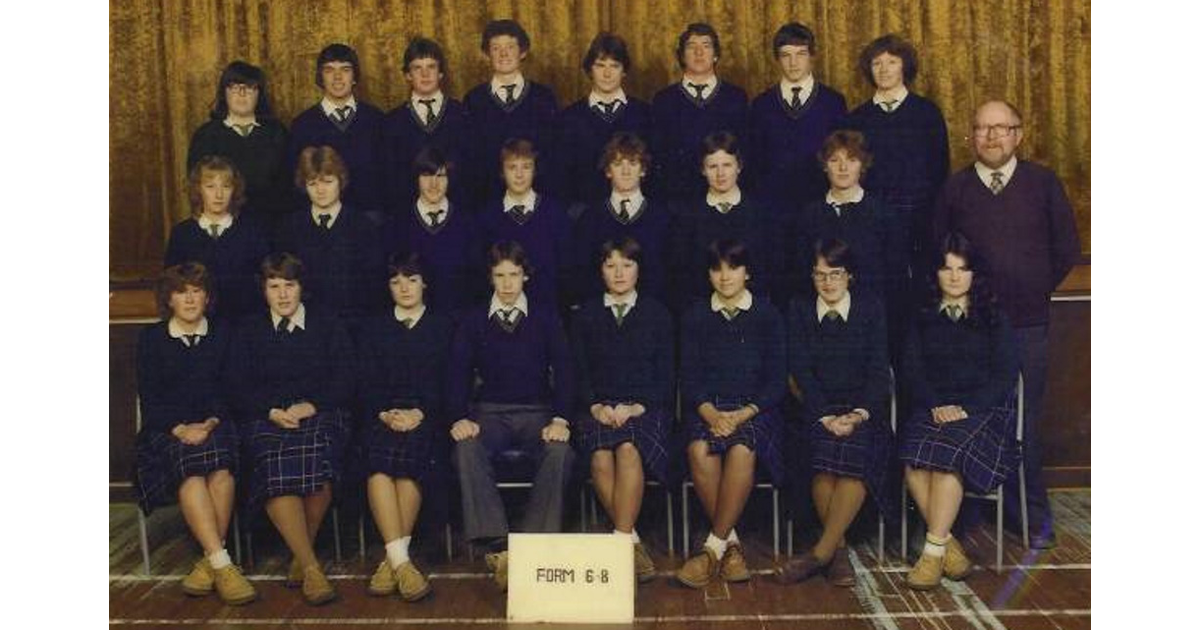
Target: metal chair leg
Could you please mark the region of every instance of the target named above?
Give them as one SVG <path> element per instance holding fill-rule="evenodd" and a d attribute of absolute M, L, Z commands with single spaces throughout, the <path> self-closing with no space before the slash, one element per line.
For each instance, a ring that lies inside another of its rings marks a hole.
<path fill-rule="evenodd" d="M 365 561 L 366 557 L 365 552 L 366 548 L 365 535 L 365 519 L 364 514 L 360 511 L 358 518 L 358 532 L 359 554 L 360 560 Z"/>
<path fill-rule="evenodd" d="M 881 565 L 884 563 L 885 543 L 885 521 L 882 511 L 879 511 L 878 518 L 877 558 L 877 563 Z"/>
<path fill-rule="evenodd" d="M 996 510 L 997 514 L 996 523 L 996 560 L 994 570 L 998 575 L 1001 571 L 1003 554 L 1003 542 L 1004 532 L 1003 527 L 1004 511 L 1003 488 L 1001 485 L 997 491 Z"/>
<path fill-rule="evenodd" d="M 448 521 L 445 525 L 445 540 L 447 561 L 452 561 L 453 556 L 452 532 L 450 523 Z"/>
<path fill-rule="evenodd" d="M 143 562 L 143 570 L 145 575 L 149 576 L 151 573 L 147 529 L 145 516 L 140 507 L 137 508 L 138 516 L 139 538 L 141 551 Z"/>
<path fill-rule="evenodd" d="M 1023 546 L 1027 551 L 1029 548 L 1029 527 L 1025 467 L 1023 461 L 1019 464 L 1019 481 L 1020 505 L 1022 525 L 1022 534 Z"/>
<path fill-rule="evenodd" d="M 663 488 L 666 495 L 667 505 L 667 528 L 669 556 L 673 558 L 675 555 L 674 532 L 674 520 L 672 495 L 668 486 L 664 484 Z"/>
<path fill-rule="evenodd" d="M 902 563 L 907 564 L 909 556 L 908 551 L 908 525 L 907 502 L 907 490 L 902 480 L 900 503 L 901 544 L 901 555 Z"/>
<path fill-rule="evenodd" d="M 773 544 L 774 558 L 777 560 L 780 554 L 780 526 L 779 503 L 779 492 L 777 488 L 772 485 L 772 493 L 773 515 L 772 521 L 773 531 Z"/>
<path fill-rule="evenodd" d="M 794 525 L 794 521 L 792 517 L 789 517 L 786 522 L 787 531 L 786 535 L 787 539 L 786 543 L 787 545 L 787 554 L 790 559 L 794 554 L 793 543 Z"/>
<path fill-rule="evenodd" d="M 235 509 L 232 515 L 232 528 L 233 536 L 235 561 L 238 565 L 242 564 L 241 536 L 240 531 L 240 525 L 238 511 Z"/>
<path fill-rule="evenodd" d="M 690 544 L 690 530 L 687 484 L 686 481 L 681 484 L 682 526 L 682 542 L 683 546 L 681 552 L 685 557 L 689 554 L 691 549 Z"/>
<path fill-rule="evenodd" d="M 332 510 L 332 518 L 335 553 L 335 558 L 338 562 L 342 562 L 342 554 L 340 530 L 340 522 L 338 508 L 334 507 Z"/>

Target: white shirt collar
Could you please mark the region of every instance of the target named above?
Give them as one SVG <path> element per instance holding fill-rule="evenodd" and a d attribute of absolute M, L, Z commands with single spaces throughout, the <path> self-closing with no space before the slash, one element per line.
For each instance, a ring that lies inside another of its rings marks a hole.
<path fill-rule="evenodd" d="M 490 318 L 500 311 L 505 310 L 512 307 L 504 306 L 497 295 L 494 292 L 489 306 L 488 317 Z M 525 316 L 527 317 L 529 312 L 528 299 L 523 291 L 518 297 L 513 306 Z"/>
<path fill-rule="evenodd" d="M 304 304 L 301 302 L 298 306 L 296 311 L 290 316 L 289 321 L 288 331 L 293 332 L 298 328 L 302 330 L 305 329 L 305 316 L 306 312 Z M 273 327 L 277 329 L 282 317 L 271 311 L 270 314 L 272 321 Z"/>
<path fill-rule="evenodd" d="M 623 88 L 619 88 L 616 94 L 612 99 L 606 100 L 600 97 L 600 95 L 595 91 L 590 92 L 588 98 L 588 104 L 590 108 L 602 102 L 609 102 L 618 101 L 622 103 L 622 105 L 628 105 L 628 100 Z"/>
<path fill-rule="evenodd" d="M 1016 169 L 1018 160 L 1014 154 L 1004 165 L 998 169 L 994 169 L 977 161 L 974 164 L 977 175 L 984 184 L 986 186 L 990 188 L 992 179 L 992 172 L 999 171 L 1002 175 L 1002 182 L 1007 185 Z"/>
<path fill-rule="evenodd" d="M 747 311 L 751 309 L 753 302 L 753 296 L 749 289 L 743 292 L 741 297 L 733 306 L 742 311 Z M 717 293 L 714 291 L 711 296 L 710 301 L 710 307 L 713 312 L 721 313 L 727 307 L 720 299 Z"/>
<path fill-rule="evenodd" d="M 837 311 L 844 321 L 848 321 L 851 308 L 851 295 L 848 290 L 843 298 L 832 306 L 828 305 L 823 298 L 817 295 L 816 302 L 816 318 L 818 322 L 822 321 L 825 315 L 831 311 Z"/>
<path fill-rule="evenodd" d="M 319 215 L 323 214 L 327 214 L 331 215 L 330 220 L 326 226 L 331 229 L 338 219 L 343 205 L 338 200 L 331 209 L 322 211 L 314 206 L 310 206 L 310 213 L 314 224 L 320 226 Z"/>
<path fill-rule="evenodd" d="M 427 97 L 421 97 L 414 93 L 410 96 L 411 107 L 427 125 L 430 121 L 426 118 L 427 112 L 426 107 L 419 102 L 423 98 L 426 100 L 432 99 L 433 114 L 435 118 L 440 115 L 445 99 L 441 90 L 438 90 L 434 95 Z"/>
<path fill-rule="evenodd" d="M 321 108 L 327 117 L 329 117 L 333 115 L 337 108 L 327 97 L 323 97 L 320 103 Z M 349 106 L 353 114 L 357 109 L 357 103 L 355 98 L 352 94 L 343 106 Z"/>
<path fill-rule="evenodd" d="M 411 310 L 404 309 L 398 305 L 394 305 L 393 314 L 397 322 L 403 323 L 404 318 L 413 320 L 413 326 L 415 326 L 426 312 L 426 306 L 422 304 Z"/>
<path fill-rule="evenodd" d="M 503 201 L 504 212 L 509 212 L 515 205 L 525 205 L 524 209 L 527 214 L 531 212 L 535 209 L 537 201 L 537 194 L 532 188 L 525 196 L 520 198 L 514 197 L 508 192 L 506 192 Z"/>
<path fill-rule="evenodd" d="M 208 334 L 208 321 L 206 317 L 202 318 L 196 330 L 192 333 L 185 333 L 180 323 L 173 317 L 168 320 L 168 334 L 171 338 L 180 340 L 186 344 L 187 342 L 183 340 L 185 334 L 195 334 L 203 337 Z"/>
<path fill-rule="evenodd" d="M 694 84 L 698 85 L 703 84 L 709 87 L 703 91 L 705 101 L 712 96 L 719 82 L 718 76 L 714 73 L 706 81 L 697 81 L 689 78 L 685 75 L 681 80 L 681 84 L 687 93 L 694 96 L 695 91 L 688 84 Z"/>
<path fill-rule="evenodd" d="M 613 208 L 618 211 L 620 210 L 620 202 L 624 199 L 630 200 L 629 207 L 630 219 L 638 216 L 644 200 L 644 196 L 639 189 L 628 195 L 621 194 L 614 191 L 610 194 L 610 202 Z"/>
<path fill-rule="evenodd" d="M 227 116 L 223 121 L 224 126 L 235 129 L 235 124 L 232 120 L 232 116 Z M 258 127 L 262 124 L 256 119 L 248 123 L 251 127 Z"/>
<path fill-rule="evenodd" d="M 719 203 L 726 202 L 731 204 L 731 208 L 740 204 L 742 200 L 742 194 L 740 187 L 736 187 L 729 192 L 722 194 L 716 194 L 710 191 L 706 194 L 706 203 L 711 206 L 719 210 Z"/>
<path fill-rule="evenodd" d="M 785 103 L 790 103 L 792 96 L 792 87 L 798 87 L 803 88 L 799 94 L 801 100 L 801 104 L 806 103 L 813 93 L 813 87 L 816 81 L 811 73 L 798 83 L 789 82 L 786 78 L 781 79 L 780 84 L 780 90 Z"/>
<path fill-rule="evenodd" d="M 430 205 L 421 197 L 417 198 L 416 206 L 423 219 L 427 224 L 431 224 L 430 213 L 437 211 L 443 212 L 440 216 L 440 222 L 444 223 L 448 216 L 449 201 L 445 196 L 438 205 Z"/>
<path fill-rule="evenodd" d="M 490 88 L 492 93 L 503 103 L 507 97 L 507 91 L 501 86 L 512 83 L 502 83 L 497 77 L 493 76 L 490 82 Z M 513 100 L 519 100 L 526 86 L 526 81 L 521 73 L 518 75 L 515 81 L 516 87 L 513 91 Z"/>
<path fill-rule="evenodd" d="M 886 99 L 879 94 L 878 90 L 872 97 L 872 102 L 879 107 L 885 100 L 896 100 L 896 104 L 894 110 L 902 105 L 909 93 L 906 86 L 901 86 L 900 90 L 894 99 Z"/>
<path fill-rule="evenodd" d="M 828 191 L 825 200 L 827 204 L 837 207 L 849 203 L 860 203 L 863 199 L 865 195 L 864 189 L 860 186 L 856 186 L 849 199 L 845 201 L 839 202 L 834 199 L 832 192 L 832 190 Z M 840 207 L 837 211 L 840 217 Z"/>
<path fill-rule="evenodd" d="M 603 303 L 606 308 L 611 308 L 617 304 L 626 304 L 627 306 L 626 313 L 636 305 L 638 295 L 636 290 L 633 290 L 627 295 L 619 299 L 610 293 L 605 292 L 603 298 Z"/>
<path fill-rule="evenodd" d="M 947 311 L 948 308 L 952 305 L 956 305 L 961 307 L 963 316 L 967 316 L 970 310 L 969 304 L 965 303 L 960 304 L 948 302 L 944 300 L 939 303 L 938 313 L 941 314 Z"/>
<path fill-rule="evenodd" d="M 210 226 L 214 225 L 218 225 L 218 235 L 222 234 L 232 226 L 234 221 L 233 215 L 228 213 L 224 214 L 221 218 L 214 220 L 202 213 L 197 219 L 197 223 L 202 230 L 207 233 L 210 231 Z"/>

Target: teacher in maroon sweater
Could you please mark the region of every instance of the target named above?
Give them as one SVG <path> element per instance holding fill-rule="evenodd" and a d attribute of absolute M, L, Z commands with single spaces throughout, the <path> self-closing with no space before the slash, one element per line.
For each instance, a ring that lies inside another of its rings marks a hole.
<path fill-rule="evenodd" d="M 1012 104 L 997 100 L 984 103 L 977 110 L 971 136 L 976 157 L 975 163 L 950 177 L 936 203 L 932 228 L 936 240 L 949 231 L 960 231 L 977 246 L 982 256 L 991 262 L 994 289 L 1015 330 L 1021 353 L 1021 367 L 1025 381 L 1025 415 L 1024 454 L 1027 478 L 1031 548 L 1048 549 L 1056 544 L 1052 517 L 1041 472 L 1041 434 L 1039 423 L 1046 380 L 1050 295 L 1080 258 L 1080 245 L 1072 208 L 1057 175 L 1046 167 L 1015 157 L 1023 138 L 1022 115 Z M 1009 482 L 1010 490 L 1005 493 L 1006 508 L 1012 515 L 1020 515 L 1015 475 Z"/>

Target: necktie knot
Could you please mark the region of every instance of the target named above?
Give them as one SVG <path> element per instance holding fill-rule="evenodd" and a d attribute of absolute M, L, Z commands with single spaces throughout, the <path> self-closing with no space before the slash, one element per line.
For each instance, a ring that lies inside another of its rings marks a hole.
<path fill-rule="evenodd" d="M 412 329 L 416 321 L 412 318 L 403 318 L 400 323 L 407 329 Z"/>
<path fill-rule="evenodd" d="M 886 112 L 893 112 L 899 104 L 899 99 L 893 99 L 891 100 L 884 101 L 880 104 Z"/>
<path fill-rule="evenodd" d="M 508 84 L 500 86 L 506 91 L 505 100 L 505 104 L 512 104 L 515 100 L 514 93 L 517 86 L 514 82 L 514 84 Z"/>
<path fill-rule="evenodd" d="M 214 239 L 219 238 L 221 233 L 221 229 L 220 225 L 213 223 L 208 226 L 209 235 Z"/>
<path fill-rule="evenodd" d="M 338 122 L 343 123 L 347 121 L 352 111 L 352 107 L 348 105 L 335 108 L 334 115 Z"/>
<path fill-rule="evenodd" d="M 699 84 L 688 82 L 687 86 L 695 92 L 697 100 L 704 100 L 704 92 L 708 89 L 709 85 L 707 84 Z"/>
<path fill-rule="evenodd" d="M 622 199 L 619 204 L 618 216 L 621 221 L 625 222 L 629 220 L 631 216 L 629 208 L 630 204 L 630 199 Z"/>
<path fill-rule="evenodd" d="M 951 304 L 946 307 L 946 314 L 952 321 L 957 322 L 963 317 L 963 311 L 961 306 L 956 304 Z"/>
<path fill-rule="evenodd" d="M 282 334 L 286 334 L 290 333 L 290 318 L 286 316 L 280 318 L 276 328 L 277 333 Z"/>
<path fill-rule="evenodd" d="M 430 228 L 431 227 L 437 227 L 443 222 L 442 216 L 446 212 L 443 210 L 435 210 L 430 212 L 427 215 Z"/>
<path fill-rule="evenodd" d="M 255 126 L 254 123 L 242 124 L 233 123 L 233 127 L 238 134 L 242 137 L 246 137 L 249 136 Z"/>
<path fill-rule="evenodd" d="M 425 123 L 428 124 L 434 119 L 433 105 L 436 99 L 419 99 L 418 103 L 424 106 L 426 110 L 425 115 Z"/>
<path fill-rule="evenodd" d="M 629 305 L 625 303 L 617 303 L 613 305 L 615 312 L 615 319 L 618 326 L 622 325 L 624 317 Z"/>
<path fill-rule="evenodd" d="M 830 323 L 840 323 L 844 321 L 839 311 L 831 310 L 826 312 L 822 319 L 823 322 Z"/>
<path fill-rule="evenodd" d="M 724 315 L 727 320 L 731 321 L 738 316 L 741 312 L 739 308 L 735 307 L 726 307 L 721 309 Z"/>
<path fill-rule="evenodd" d="M 325 229 L 329 229 L 329 225 L 332 218 L 332 215 L 328 213 L 322 213 L 318 215 L 318 221 L 321 228 Z"/>
<path fill-rule="evenodd" d="M 732 207 L 732 203 L 722 201 L 724 202 L 718 202 L 718 208 L 722 214 L 728 213 Z"/>
<path fill-rule="evenodd" d="M 189 347 L 194 347 L 198 345 L 200 338 L 200 334 L 184 334 L 185 344 Z"/>
<path fill-rule="evenodd" d="M 792 98 L 789 104 L 794 109 L 800 107 L 801 103 L 800 94 L 804 88 L 801 87 L 792 87 L 791 90 L 792 94 Z"/>
<path fill-rule="evenodd" d="M 516 219 L 520 221 L 525 219 L 527 213 L 525 204 L 518 204 L 511 207 L 509 211 Z"/>
<path fill-rule="evenodd" d="M 991 174 L 991 182 L 989 187 L 993 194 L 998 194 L 1005 186 L 1004 177 L 1002 171 L 993 171 Z"/>

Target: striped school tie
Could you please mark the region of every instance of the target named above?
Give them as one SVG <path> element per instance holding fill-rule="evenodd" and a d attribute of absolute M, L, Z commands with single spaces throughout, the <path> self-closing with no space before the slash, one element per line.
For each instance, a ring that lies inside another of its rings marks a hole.
<path fill-rule="evenodd" d="M 703 92 L 710 86 L 707 84 L 697 84 L 689 82 L 686 85 L 696 93 L 695 100 L 700 101 L 704 101 Z"/>
<path fill-rule="evenodd" d="M 804 88 L 801 87 L 791 87 L 792 97 L 789 106 L 792 110 L 799 109 L 803 102 L 800 99 L 800 94 Z"/>
<path fill-rule="evenodd" d="M 413 318 L 405 318 L 399 321 L 407 329 L 412 329 L 414 325 L 415 321 Z"/>
<path fill-rule="evenodd" d="M 844 320 L 839 312 L 835 310 L 831 310 L 826 312 L 822 319 L 822 323 L 840 323 L 844 322 Z"/>
<path fill-rule="evenodd" d="M 1005 186 L 1005 184 L 1002 171 L 993 171 L 991 174 L 991 181 L 989 188 L 994 195 L 998 195 L 1002 191 Z"/>
<path fill-rule="evenodd" d="M 741 311 L 738 307 L 731 307 L 729 308 L 722 308 L 722 312 L 725 317 L 727 321 L 731 321 L 739 315 Z"/>
<path fill-rule="evenodd" d="M 289 317 L 285 316 L 281 317 L 276 327 L 277 334 L 281 335 L 285 335 L 290 334 L 290 321 Z"/>
<path fill-rule="evenodd" d="M 208 226 L 209 234 L 213 239 L 218 239 L 220 236 L 220 226 L 217 224 L 211 224 Z"/>
<path fill-rule="evenodd" d="M 620 208 L 618 212 L 618 218 L 624 223 L 629 221 L 631 216 L 629 209 L 630 201 L 629 199 L 622 199 L 620 202 Z"/>
<path fill-rule="evenodd" d="M 884 101 L 880 103 L 880 104 L 884 111 L 889 113 L 894 112 L 899 103 L 899 100 L 894 99 L 892 100 Z"/>
<path fill-rule="evenodd" d="M 627 309 L 628 309 L 628 304 L 622 303 L 617 303 L 613 305 L 615 313 L 615 321 L 617 326 L 619 327 L 623 324 L 623 320 Z"/>
<path fill-rule="evenodd" d="M 429 227 L 436 228 L 440 226 L 443 221 L 441 217 L 445 214 L 445 210 L 436 210 L 428 213 Z"/>
<path fill-rule="evenodd" d="M 331 214 L 323 213 L 318 215 L 318 221 L 321 228 L 328 230 L 329 228 L 329 224 L 332 218 Z"/>
<path fill-rule="evenodd" d="M 197 334 L 185 334 L 183 336 L 186 341 L 187 347 L 192 348 L 196 347 L 199 344 L 201 335 Z"/>
<path fill-rule="evenodd" d="M 963 311 L 961 306 L 952 304 L 946 307 L 946 313 L 950 320 L 954 322 L 959 322 L 963 315 Z"/>
<path fill-rule="evenodd" d="M 426 126 L 430 125 L 434 120 L 433 104 L 436 99 L 419 99 L 418 103 L 422 105 L 426 108 L 426 113 L 424 121 Z"/>
<path fill-rule="evenodd" d="M 504 104 L 507 106 L 511 105 L 515 102 L 514 91 L 515 93 L 516 84 L 509 84 L 500 86 L 507 92 L 504 98 Z"/>
<path fill-rule="evenodd" d="M 727 214 L 731 209 L 733 204 L 729 202 L 718 202 L 718 208 L 722 214 Z"/>

